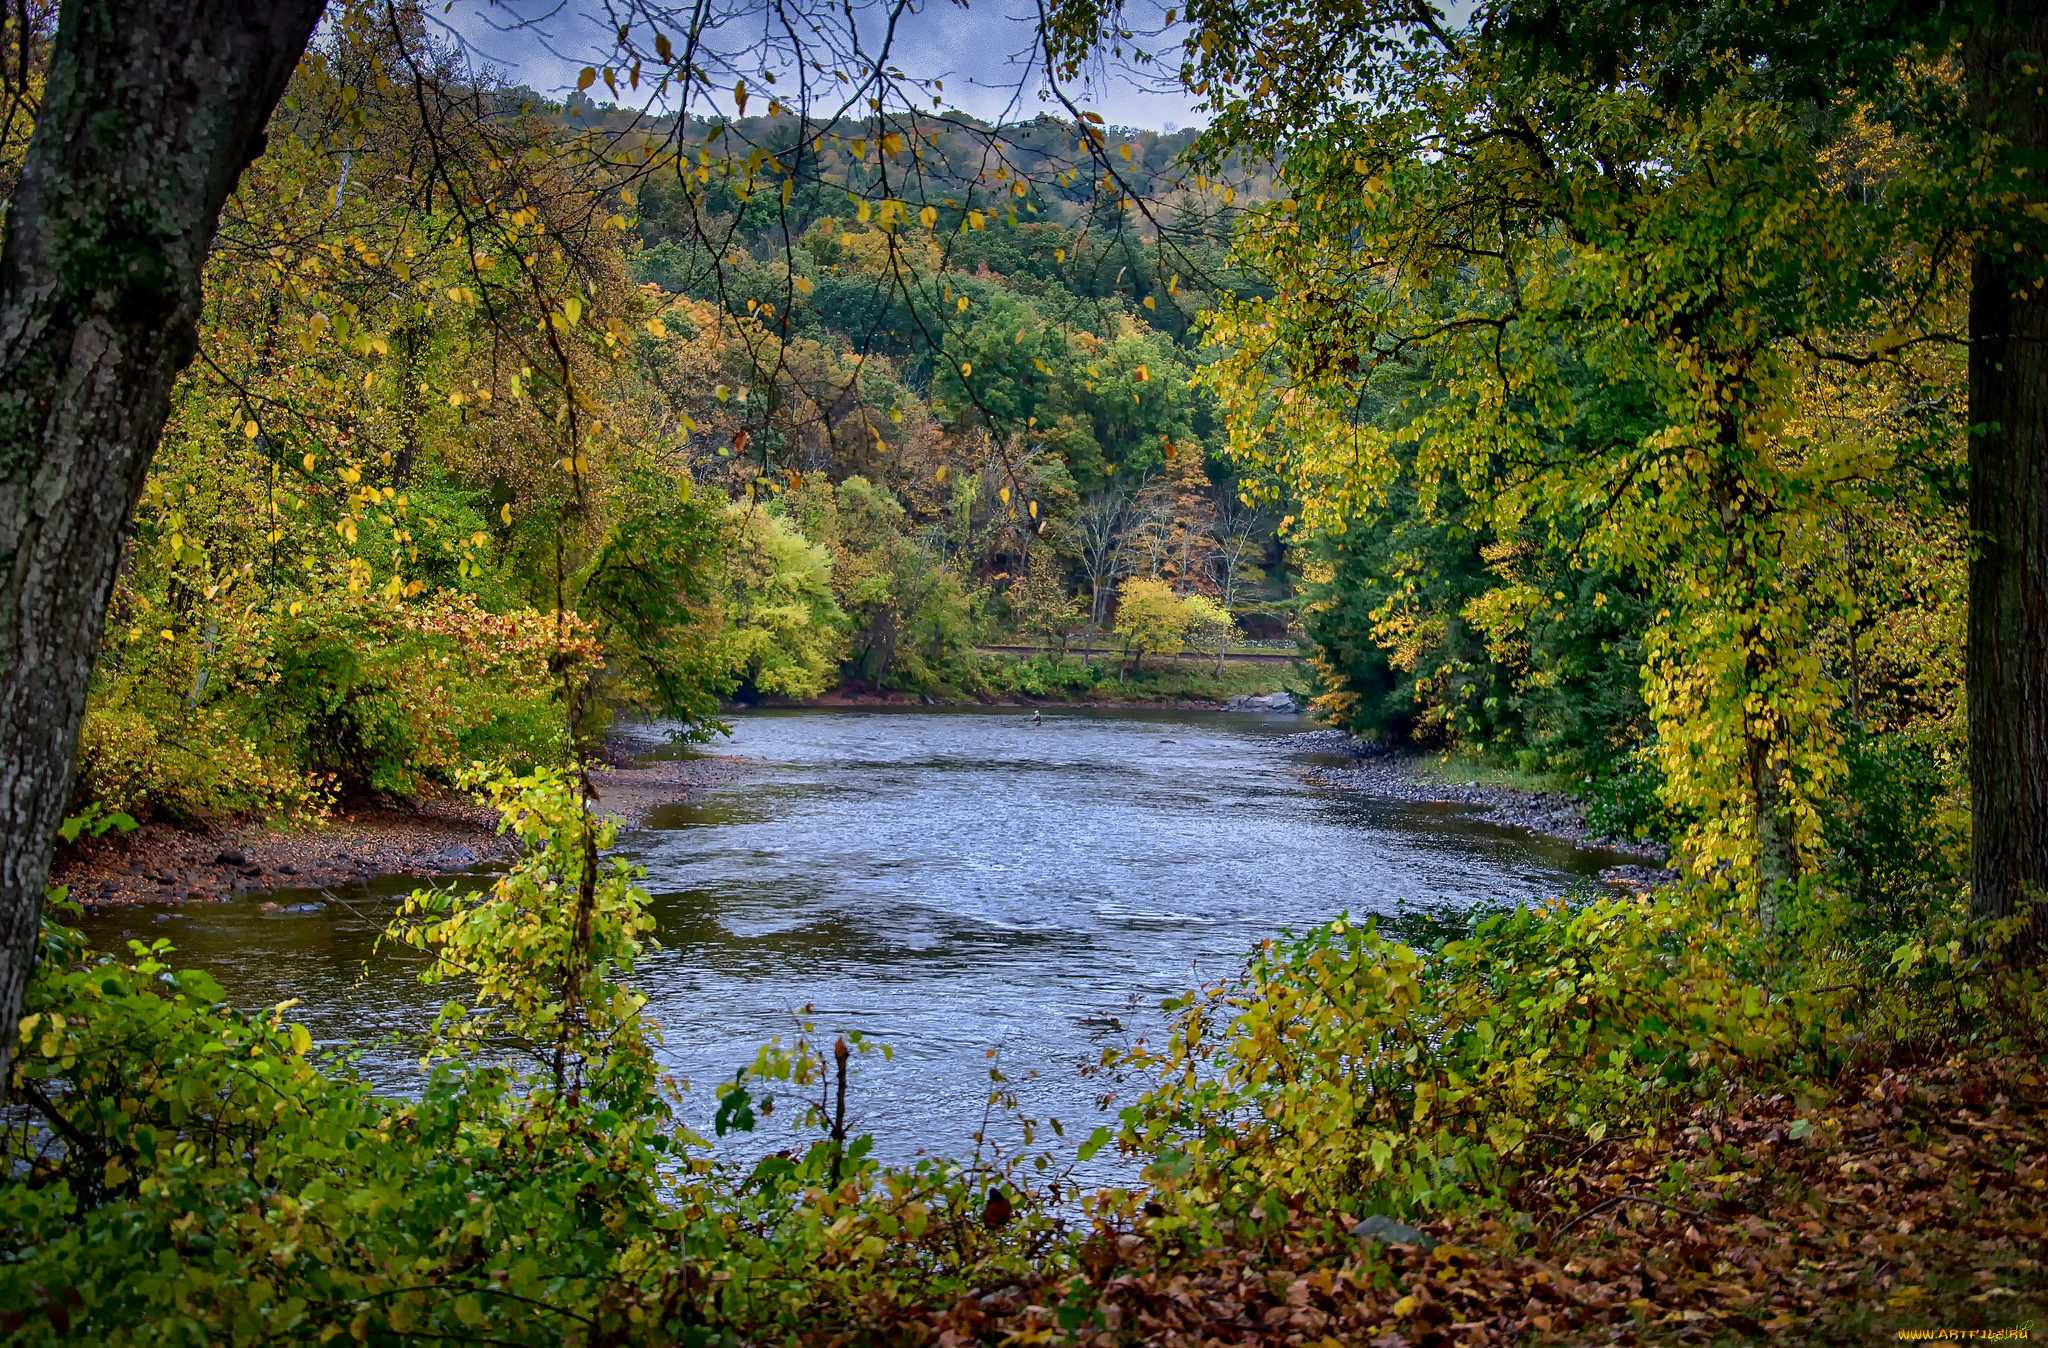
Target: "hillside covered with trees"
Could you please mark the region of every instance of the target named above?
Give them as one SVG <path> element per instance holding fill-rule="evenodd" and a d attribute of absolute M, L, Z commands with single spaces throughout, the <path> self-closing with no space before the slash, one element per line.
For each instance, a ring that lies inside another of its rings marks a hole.
<path fill-rule="evenodd" d="M 1189 385 L 1200 356 L 1191 318 L 1229 278 L 1221 239 L 1238 187 L 1174 188 L 1164 176 L 1187 139 L 1130 133 L 1138 190 L 1159 194 L 1160 225 L 1077 182 L 1075 149 L 1099 129 L 1047 119 L 1015 128 L 938 121 L 906 134 L 857 124 L 779 165 L 793 118 L 781 111 L 681 128 L 609 129 L 602 109 L 458 81 L 425 38 L 364 17 L 342 26 L 285 95 L 272 145 L 228 204 L 209 267 L 199 363 L 180 387 L 117 585 L 82 737 L 78 797 L 139 816 L 289 810 L 369 792 L 412 797 L 479 757 L 547 762 L 564 743 L 562 715 L 537 699 L 569 657 L 601 669 L 581 716 L 637 707 L 711 725 L 721 697 L 813 698 L 842 682 L 944 695 L 1080 694 L 1189 639 L 1219 650 L 1231 618 L 1288 592 L 1265 578 L 1276 520 L 1241 501 L 1213 398 Z M 1114 632 L 1119 588 L 1135 578 L 1198 602 L 1135 648 Z M 990 639 L 1046 648 L 1026 666 L 976 653 Z M 686 147 L 651 168 L 630 147 L 666 137 Z M 939 203 L 887 198 L 897 174 Z"/>

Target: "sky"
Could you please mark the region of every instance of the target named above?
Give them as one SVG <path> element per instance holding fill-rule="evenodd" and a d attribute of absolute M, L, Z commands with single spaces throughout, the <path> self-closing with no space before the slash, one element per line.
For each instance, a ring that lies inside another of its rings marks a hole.
<path fill-rule="evenodd" d="M 985 119 L 1028 119 L 1047 109 L 1064 116 L 1061 106 L 1040 99 L 1040 80 L 1023 59 L 1032 51 L 1036 6 L 1029 0 L 916 0 L 917 8 L 899 24 L 894 63 L 908 76 L 943 79 L 946 104 Z M 584 65 L 603 65 L 622 0 L 459 0 L 440 19 L 475 55 L 537 91 L 559 97 L 573 90 Z M 1186 90 L 1147 88 L 1126 74 L 1102 73 L 1069 95 L 1113 125 L 1163 130 L 1201 124 L 1203 119 Z M 607 97 L 601 84 L 593 95 Z M 745 30 L 734 29 L 735 43 Z"/>

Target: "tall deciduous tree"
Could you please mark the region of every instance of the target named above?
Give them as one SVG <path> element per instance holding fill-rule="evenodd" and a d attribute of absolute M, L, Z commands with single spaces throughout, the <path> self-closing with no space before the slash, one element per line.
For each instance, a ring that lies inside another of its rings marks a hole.
<path fill-rule="evenodd" d="M 1253 220 L 1249 243 L 1280 289 L 1273 306 L 1236 314 L 1241 420 L 1290 428 L 1296 484 L 1314 505 L 1369 504 L 1386 464 L 1349 410 L 1377 364 L 1432 369 L 1453 422 L 1415 429 L 1464 453 L 1433 466 L 1509 517 L 1576 504 L 1623 528 L 1608 555 L 1674 582 L 1674 620 L 1652 635 L 1653 698 L 1671 781 L 1708 812 L 1704 856 L 1745 861 L 1767 893 L 1814 842 L 1812 804 L 1841 770 L 1831 742 L 1838 692 L 1814 665 L 1804 633 L 1813 602 L 1855 604 L 1813 588 L 1823 569 L 1796 544 L 1816 524 L 1857 508 L 1855 482 L 1910 468 L 1898 454 L 1852 463 L 1800 425 L 1826 370 L 1871 371 L 1907 393 L 1894 412 L 1925 417 L 1917 439 L 1929 449 L 1964 438 L 1957 354 L 1966 343 L 1973 552 L 1968 646 L 1974 909 L 1980 918 L 2018 917 L 2048 879 L 2048 375 L 2040 359 L 2048 278 L 2048 122 L 2039 83 L 2048 37 L 2037 6 L 2002 0 L 1932 6 L 1821 0 L 1679 4 L 1658 0 L 1495 0 L 1460 13 L 1424 0 L 1302 5 L 1265 0 L 1199 0 L 1186 10 L 1181 76 L 1212 108 L 1211 147 L 1284 155 L 1289 198 Z M 1556 460 L 1543 440 L 1573 420 L 1542 367 L 1561 349 L 1656 391 L 1668 428 L 1600 462 Z M 1074 0 L 1050 11 L 1055 45 L 1072 56 L 1114 45 L 1115 8 Z M 1833 152 L 1864 118 L 1899 136 L 1906 161 L 1846 179 Z"/>
<path fill-rule="evenodd" d="M 1969 311 L 1970 524 L 1975 541 L 1970 568 L 1967 673 L 1972 821 L 1972 901 L 1975 917 L 1994 920 L 2023 916 L 2030 901 L 2048 897 L 2048 295 L 2043 292 L 2044 261 L 2038 216 L 2048 210 L 2042 175 L 2048 168 L 2048 106 L 2038 84 L 2048 57 L 2048 19 L 2035 4 L 1998 5 L 1969 31 L 1962 44 L 1973 130 L 2003 163 L 2008 217 L 2021 228 L 1977 228 Z M 2029 944 L 2038 944 L 2042 934 L 2036 920 Z"/>
<path fill-rule="evenodd" d="M 1967 263 L 1967 427 L 1971 533 L 1966 650 L 1973 916 L 1986 921 L 2022 919 L 2021 950 L 2039 951 L 2045 934 L 2036 904 L 2048 893 L 2048 366 L 2041 351 L 2048 329 L 2048 117 L 2040 76 L 2048 61 L 2048 19 L 2031 0 L 1968 0 L 1940 5 L 1832 0 L 1732 1 L 1707 7 L 1654 0 L 1594 0 L 1576 5 L 1500 5 L 1498 31 L 1540 64 L 1612 84 L 1627 52 L 1658 46 L 1670 53 L 1649 87 L 1703 97 L 1727 91 L 1731 72 L 1820 125 L 1842 125 L 1855 102 L 1909 145 L 1918 162 L 1875 191 L 1921 258 L 1922 267 L 1872 272 L 1873 298 L 1932 296 L 1934 271 L 1959 254 Z M 1882 335 L 1879 344 L 1953 339 L 1956 333 L 1937 310 L 1909 303 L 1909 321 Z M 1787 240 L 1795 258 L 1812 241 Z"/>
<path fill-rule="evenodd" d="M 42 104 L 0 246 L 0 597 L 0 1081 L 4 1081 L 22 992 L 36 949 L 43 887 L 71 779 L 75 746 L 101 625 L 126 530 L 169 407 L 172 383 L 195 355 L 202 271 L 223 202 L 263 144 L 264 128 L 321 14 L 323 0 L 69 0 L 60 11 Z"/>

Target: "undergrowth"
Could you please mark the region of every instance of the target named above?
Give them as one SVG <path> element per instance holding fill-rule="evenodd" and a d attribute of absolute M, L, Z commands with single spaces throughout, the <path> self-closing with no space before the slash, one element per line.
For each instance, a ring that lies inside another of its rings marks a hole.
<path fill-rule="evenodd" d="M 418 1099 L 385 1098 L 277 1007 L 236 1010 L 204 972 L 176 969 L 165 941 L 98 953 L 58 923 L 47 928 L 12 1074 L 11 1170 L 0 1191 L 0 1324 L 20 1343 L 968 1343 L 1138 1343 L 1221 1336 L 1247 1342 L 1484 1342 L 1890 1323 L 1948 1297 L 2038 1294 L 2048 1140 L 2038 1135 L 2044 1003 L 2038 974 L 2003 957 L 2010 928 L 1971 929 L 1951 904 L 1906 939 L 1850 899 L 1806 890 L 1782 906 L 1791 924 L 1771 934 L 1701 890 L 1402 921 L 1403 940 L 1348 918 L 1261 946 L 1237 975 L 1170 1001 L 1171 1036 L 1110 1051 L 1090 1072 L 1123 1108 L 1075 1149 L 886 1167 L 844 1125 L 849 1061 L 874 1046 L 805 1029 L 720 1089 L 717 1130 L 749 1129 L 773 1096 L 796 1101 L 813 1141 L 736 1165 L 682 1123 L 632 971 L 653 935 L 637 871 L 607 856 L 613 826 L 588 814 L 573 775 L 545 770 L 481 781 L 523 846 L 519 861 L 484 894 L 415 893 L 387 934 L 425 960 L 423 978 L 454 991 L 421 1046 L 431 1069 Z M 1070 1166 L 1113 1144 L 1144 1177 L 1141 1189 L 1079 1193 Z M 1454 1242 L 1438 1250 L 1361 1243 L 1348 1229 L 1365 1215 L 1405 1219 Z"/>

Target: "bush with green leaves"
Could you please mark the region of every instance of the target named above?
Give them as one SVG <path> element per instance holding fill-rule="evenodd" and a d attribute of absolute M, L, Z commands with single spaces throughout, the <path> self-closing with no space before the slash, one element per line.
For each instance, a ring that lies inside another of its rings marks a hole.
<path fill-rule="evenodd" d="M 1416 949 L 1345 919 L 1261 948 L 1242 973 L 1168 1005 L 1179 1017 L 1167 1044 L 1131 1053 L 1122 1066 L 1153 1077 L 1152 1089 L 1123 1114 L 1122 1147 L 1155 1160 L 1147 1176 L 1176 1197 L 1186 1218 L 1255 1205 L 1270 1195 L 1307 1210 L 1439 1212 L 1499 1202 L 1517 1172 L 1550 1138 L 1597 1140 L 1605 1131 L 1663 1116 L 1732 1079 L 1825 1072 L 1846 1017 L 1844 993 L 1766 985 L 1767 948 L 1743 922 L 1667 897 L 1600 900 L 1491 913 L 1433 951 Z"/>
<path fill-rule="evenodd" d="M 999 657 L 988 661 L 982 667 L 983 681 L 991 692 L 1020 694 L 1038 697 L 1050 697 L 1083 694 L 1099 685 L 1102 680 L 1101 669 L 1076 657 L 1058 659 L 1048 656 L 1036 656 L 1026 659 L 1011 661 Z"/>
<path fill-rule="evenodd" d="M 1666 805 L 1661 794 L 1664 778 L 1654 742 L 1648 742 L 1622 755 L 1583 778 L 1579 793 L 1584 821 L 1594 836 L 1639 842 L 1667 843 L 1683 831 L 1684 820 Z"/>
<path fill-rule="evenodd" d="M 344 1054 L 319 1049 L 285 1004 L 241 1011 L 206 973 L 173 967 L 169 942 L 132 942 L 124 956 L 91 951 L 77 931 L 46 924 L 10 1081 L 6 1175 L 0 1179 L 0 1328 L 17 1344 L 182 1345 L 467 1342 L 566 1345 L 766 1342 L 885 1332 L 894 1315 L 1056 1267 L 1063 1237 L 1011 1168 L 933 1161 L 892 1170 L 843 1129 L 749 1163 L 719 1163 L 676 1114 L 677 1090 L 659 1071 L 643 999 L 624 982 L 648 937 L 647 898 L 632 867 L 600 857 L 613 826 L 590 815 L 574 774 L 544 770 L 485 783 L 523 849 L 514 865 L 482 894 L 415 893 L 388 935 L 427 956 L 426 981 L 468 990 L 443 1008 L 424 1044 L 432 1069 L 416 1099 L 377 1095 Z M 785 1094 L 821 1089 L 827 1061 L 807 1036 L 762 1052 L 749 1071 Z M 1010 1186 L 1019 1216 L 999 1232 L 979 1220 L 990 1184 Z M 744 1076 L 722 1093 L 726 1125 L 753 1111 Z M 823 1093 L 800 1114 L 825 1117 Z"/>

